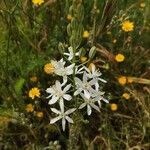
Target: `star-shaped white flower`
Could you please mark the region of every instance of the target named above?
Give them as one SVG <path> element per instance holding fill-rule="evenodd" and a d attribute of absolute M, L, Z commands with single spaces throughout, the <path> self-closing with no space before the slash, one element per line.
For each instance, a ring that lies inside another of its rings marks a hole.
<path fill-rule="evenodd" d="M 79 94 L 83 91 L 85 95 L 87 93 L 91 93 L 95 92 L 95 89 L 92 88 L 93 84 L 94 86 L 96 82 L 97 81 L 93 80 L 88 81 L 87 74 L 85 71 L 83 74 L 83 80 L 82 82 L 79 78 L 75 77 L 75 79 L 76 89 L 77 89 L 74 93 L 75 96 Z"/>
<path fill-rule="evenodd" d="M 50 124 L 53 124 L 59 120 L 62 119 L 62 127 L 63 131 L 65 131 L 66 121 L 70 122 L 68 123 L 73 123 L 73 121 L 68 115 L 72 113 L 77 109 L 75 108 L 70 109 L 65 112 L 64 111 L 64 107 L 60 106 L 61 111 L 60 109 L 60 111 L 54 108 L 51 108 L 51 112 L 52 111 L 57 114 L 58 114 L 58 116 L 50 120 Z"/>
<path fill-rule="evenodd" d="M 72 98 L 73 97 L 68 94 L 66 94 L 69 89 L 71 88 L 71 84 L 70 84 L 65 87 L 63 88 L 65 89 L 62 89 L 63 83 L 62 84 L 57 80 L 56 79 L 55 85 L 54 85 L 51 87 L 46 89 L 46 92 L 50 94 L 47 98 L 52 98 L 49 100 L 49 104 L 51 105 L 57 102 L 58 100 L 59 102 L 60 103 L 58 104 L 63 105 L 64 101 L 64 99 L 68 101 L 70 101 Z"/>
<path fill-rule="evenodd" d="M 108 82 L 103 79 L 99 77 L 103 74 L 99 71 L 95 69 L 97 68 L 93 65 L 92 66 L 92 70 L 90 71 L 86 66 L 85 69 L 87 73 L 87 77 L 91 79 L 95 80 L 95 87 L 98 92 L 99 86 L 98 80 L 99 81 L 100 81 L 104 83 Z"/>
<path fill-rule="evenodd" d="M 80 94 L 83 99 L 84 99 L 84 103 L 82 103 L 79 107 L 79 109 L 81 109 L 85 107 L 86 105 L 87 107 L 87 114 L 90 115 L 91 115 L 92 111 L 92 107 L 93 108 L 98 111 L 100 112 L 99 107 L 95 105 L 96 100 L 93 98 L 92 99 L 89 93 L 88 93 L 85 95 L 81 93 L 82 94 Z"/>
<path fill-rule="evenodd" d="M 64 53 L 64 55 L 68 56 L 68 59 L 69 61 L 73 59 L 74 55 L 73 48 L 70 46 L 68 49 L 69 53 Z M 79 56 L 79 52 L 78 52 L 74 54 L 76 55 L 74 56 Z"/>
<path fill-rule="evenodd" d="M 64 85 L 67 81 L 67 76 L 71 75 L 72 73 L 73 75 L 73 69 L 75 65 L 76 64 L 72 64 L 66 67 L 65 68 L 65 64 L 66 62 L 62 60 L 64 59 L 59 60 L 61 61 L 54 61 L 52 60 L 51 62 L 54 67 L 54 73 L 58 75 L 63 77 Z"/>

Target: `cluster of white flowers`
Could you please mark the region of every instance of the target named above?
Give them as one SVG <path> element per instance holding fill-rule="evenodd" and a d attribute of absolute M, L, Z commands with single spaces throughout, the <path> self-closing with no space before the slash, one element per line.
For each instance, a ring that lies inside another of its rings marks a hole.
<path fill-rule="evenodd" d="M 62 84 L 60 81 L 56 80 L 55 84 L 45 90 L 49 94 L 51 94 L 46 98 L 50 99 L 49 101 L 49 105 L 54 105 L 52 104 L 58 103 L 60 107 L 60 111 L 55 108 L 51 108 L 51 111 L 57 114 L 58 115 L 57 117 L 50 120 L 50 124 L 52 124 L 61 119 L 62 119 L 62 126 L 63 132 L 65 129 L 66 121 L 70 122 L 68 123 L 73 123 L 73 121 L 68 115 L 72 113 L 77 109 L 81 109 L 87 106 L 87 114 L 91 116 L 92 110 L 92 108 L 98 111 L 100 111 L 101 104 L 101 100 L 107 103 L 109 102 L 103 97 L 104 93 L 104 92 L 100 91 L 100 86 L 99 82 L 103 82 L 106 83 L 106 81 L 99 77 L 102 75 L 100 71 L 98 71 L 94 65 L 92 65 L 92 69 L 90 70 L 85 66 L 76 66 L 74 62 L 70 66 L 66 66 L 65 67 L 66 63 L 62 58 L 60 61 L 51 61 L 51 63 L 54 67 L 54 73 L 57 75 L 62 77 Z M 82 100 L 78 108 L 72 108 L 68 110 L 65 112 L 64 110 L 66 101 L 74 103 L 76 101 L 76 97 L 78 97 Z M 68 47 L 69 53 L 64 53 L 64 55 L 68 56 L 69 63 L 75 56 L 79 56 L 79 52 L 74 54 L 72 47 Z M 68 83 L 72 81 L 76 84 L 74 86 L 73 88 L 73 83 Z M 71 93 L 74 97 L 74 98 L 69 94 L 67 93 Z"/>

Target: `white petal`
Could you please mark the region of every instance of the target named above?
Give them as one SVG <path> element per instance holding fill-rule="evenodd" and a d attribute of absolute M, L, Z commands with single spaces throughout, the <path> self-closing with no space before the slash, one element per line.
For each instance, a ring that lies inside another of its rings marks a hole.
<path fill-rule="evenodd" d="M 73 64 L 65 68 L 66 70 L 66 74 L 69 75 L 73 74 L 73 68 L 75 64 Z"/>
<path fill-rule="evenodd" d="M 68 115 L 72 113 L 77 109 L 75 108 L 73 108 L 68 110 L 64 113 L 67 115 Z"/>
<path fill-rule="evenodd" d="M 86 90 L 84 90 L 84 96 L 86 99 L 90 99 L 90 93 Z"/>
<path fill-rule="evenodd" d="M 95 83 L 95 88 L 97 92 L 99 89 L 99 84 L 98 83 L 99 82 Z"/>
<path fill-rule="evenodd" d="M 93 100 L 96 101 L 98 101 L 102 99 L 103 97 L 98 95 L 97 96 L 95 92 L 92 96 L 93 98 L 94 96 Z"/>
<path fill-rule="evenodd" d="M 81 93 L 82 89 L 79 89 L 74 92 L 74 96 L 76 96 Z"/>
<path fill-rule="evenodd" d="M 59 102 L 60 108 L 62 113 L 64 113 L 64 102 L 62 97 Z"/>
<path fill-rule="evenodd" d="M 85 70 L 90 74 L 91 74 L 90 70 L 86 67 L 84 67 Z"/>
<path fill-rule="evenodd" d="M 70 65 L 66 68 L 70 70 L 71 68 L 72 70 L 75 65 L 75 63 L 74 63 Z"/>
<path fill-rule="evenodd" d="M 72 48 L 68 48 L 69 53 L 65 53 L 63 54 L 69 56 L 68 59 L 68 60 L 72 60 L 73 56 L 73 49 Z"/>
<path fill-rule="evenodd" d="M 89 106 L 91 105 L 87 105 L 87 114 L 90 115 L 91 115 L 92 111 L 91 107 Z"/>
<path fill-rule="evenodd" d="M 54 89 L 50 87 L 51 88 L 47 88 L 46 91 L 46 92 L 52 94 L 50 93 L 54 93 Z"/>
<path fill-rule="evenodd" d="M 52 124 L 56 122 L 61 119 L 61 116 L 57 116 L 59 117 L 56 117 L 50 120 L 50 124 Z"/>
<path fill-rule="evenodd" d="M 109 101 L 107 99 L 103 98 L 102 99 L 104 102 L 109 103 Z"/>
<path fill-rule="evenodd" d="M 101 103 L 102 102 L 98 101 L 98 104 L 101 109 Z"/>
<path fill-rule="evenodd" d="M 55 103 L 56 103 L 56 101 L 60 98 L 58 97 L 57 97 L 54 95 L 51 100 L 50 100 L 48 104 L 51 105 Z"/>
<path fill-rule="evenodd" d="M 78 70 L 79 67 L 76 67 L 75 70 L 75 74 L 82 74 L 83 72 L 84 67 L 82 67 L 79 69 Z"/>
<path fill-rule="evenodd" d="M 97 81 L 96 79 L 92 79 L 89 83 L 91 85 L 93 85 L 98 82 Z"/>
<path fill-rule="evenodd" d="M 68 75 L 68 76 L 72 74 L 73 74 L 73 69 L 66 69 L 66 75 Z"/>
<path fill-rule="evenodd" d="M 87 81 L 87 75 L 85 71 L 83 74 L 83 83 L 86 83 Z"/>
<path fill-rule="evenodd" d="M 60 62 L 64 63 L 63 58 L 58 62 Z"/>
<path fill-rule="evenodd" d="M 73 59 L 73 55 L 70 54 L 68 58 L 69 62 L 70 61 Z"/>
<path fill-rule="evenodd" d="M 83 93 L 80 93 L 80 95 L 84 100 L 85 98 L 85 97 Z"/>
<path fill-rule="evenodd" d="M 64 55 L 69 56 L 71 54 L 67 53 L 64 53 Z"/>
<path fill-rule="evenodd" d="M 75 77 L 74 81 L 75 79 L 75 84 L 81 86 L 82 84 L 82 82 L 79 78 Z"/>
<path fill-rule="evenodd" d="M 57 79 L 55 83 L 56 85 L 56 87 L 58 91 L 62 91 L 61 88 L 61 84 Z"/>
<path fill-rule="evenodd" d="M 99 107 L 94 104 L 90 104 L 91 106 L 91 107 L 100 112 Z"/>
<path fill-rule="evenodd" d="M 67 82 L 67 76 L 64 76 L 63 78 L 63 82 L 61 86 L 64 86 Z"/>
<path fill-rule="evenodd" d="M 62 119 L 62 128 L 64 132 L 65 130 L 66 121 L 63 117 Z"/>
<path fill-rule="evenodd" d="M 72 119 L 68 116 L 65 117 L 68 122 L 70 123 L 74 123 Z"/>
<path fill-rule="evenodd" d="M 84 103 L 80 105 L 79 108 L 80 109 L 84 108 L 86 105 L 86 103 Z"/>
<path fill-rule="evenodd" d="M 99 91 L 98 94 L 100 95 L 104 95 L 106 93 L 104 92 Z"/>
<path fill-rule="evenodd" d="M 58 110 L 54 108 L 51 108 L 51 112 L 52 111 L 57 114 L 61 114 L 62 113 Z"/>
<path fill-rule="evenodd" d="M 65 93 L 71 88 L 71 84 L 70 84 L 66 86 L 63 91 Z"/>
<path fill-rule="evenodd" d="M 63 97 L 65 99 L 69 101 L 73 98 L 68 94 L 64 94 Z"/>
<path fill-rule="evenodd" d="M 98 78 L 101 82 L 106 83 L 107 83 L 107 81 L 101 78 Z"/>
<path fill-rule="evenodd" d="M 90 95 L 93 96 L 91 95 L 97 92 L 97 91 L 91 87 L 88 91 L 89 91 Z"/>
<path fill-rule="evenodd" d="M 48 99 L 53 96 L 51 95 L 53 94 L 50 94 L 50 95 L 45 98 Z"/>

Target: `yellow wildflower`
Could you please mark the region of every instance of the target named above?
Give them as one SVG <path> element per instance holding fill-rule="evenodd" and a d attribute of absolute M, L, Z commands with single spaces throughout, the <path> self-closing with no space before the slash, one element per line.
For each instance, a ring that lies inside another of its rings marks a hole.
<path fill-rule="evenodd" d="M 32 104 L 28 104 L 26 107 L 26 111 L 29 112 L 33 112 L 34 110 L 34 106 Z"/>
<path fill-rule="evenodd" d="M 35 99 L 35 97 L 40 97 L 40 90 L 36 87 L 32 88 L 29 92 L 29 97 L 33 99 Z"/>
<path fill-rule="evenodd" d="M 70 21 L 72 20 L 72 17 L 69 13 L 67 16 L 67 20 Z"/>
<path fill-rule="evenodd" d="M 44 1 L 44 0 L 32 0 L 32 3 L 35 5 L 40 5 L 45 2 Z"/>
<path fill-rule="evenodd" d="M 88 38 L 89 36 L 89 32 L 88 31 L 84 31 L 83 34 L 83 38 Z"/>
<path fill-rule="evenodd" d="M 87 59 L 87 57 L 83 56 L 82 57 L 81 55 L 80 60 L 82 63 L 86 61 Z"/>
<path fill-rule="evenodd" d="M 33 82 L 37 82 L 37 77 L 36 76 L 32 76 L 31 78 L 30 76 L 30 80 Z"/>
<path fill-rule="evenodd" d="M 46 63 L 48 64 L 45 64 L 44 68 L 44 72 L 48 74 L 50 74 L 54 73 L 54 66 L 50 63 Z"/>
<path fill-rule="evenodd" d="M 95 64 L 94 63 L 90 63 L 88 67 L 89 70 L 92 71 L 92 67 L 95 68 L 96 68 Z"/>
<path fill-rule="evenodd" d="M 140 3 L 140 7 L 143 8 L 146 6 L 145 3 L 141 2 L 143 3 Z"/>
<path fill-rule="evenodd" d="M 112 111 L 116 111 L 118 109 L 118 105 L 114 103 L 113 103 L 109 105 L 111 106 L 110 107 Z"/>
<path fill-rule="evenodd" d="M 122 30 L 126 32 L 128 32 L 133 31 L 134 27 L 134 23 L 129 21 L 130 20 L 127 20 L 123 22 L 122 25 Z"/>
<path fill-rule="evenodd" d="M 36 116 L 39 118 L 43 118 L 44 115 L 43 112 L 39 112 L 41 111 L 37 112 L 36 111 Z"/>
<path fill-rule="evenodd" d="M 122 76 L 118 78 L 118 81 L 121 85 L 125 85 L 127 81 L 127 78 L 124 76 Z"/>
<path fill-rule="evenodd" d="M 129 98 L 130 100 L 130 95 L 127 93 L 123 93 L 122 97 L 128 100 Z"/>
<path fill-rule="evenodd" d="M 115 60 L 118 62 L 123 62 L 125 58 L 126 57 L 122 54 L 118 54 L 115 56 Z"/>

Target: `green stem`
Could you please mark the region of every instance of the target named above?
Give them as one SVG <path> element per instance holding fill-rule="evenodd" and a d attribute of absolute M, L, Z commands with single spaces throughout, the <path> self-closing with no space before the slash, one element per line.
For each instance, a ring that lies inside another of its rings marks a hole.
<path fill-rule="evenodd" d="M 75 68 L 76 70 L 75 66 L 77 65 L 74 65 L 73 72 L 73 77 L 72 75 L 73 79 L 73 92 L 75 92 L 76 88 L 75 81 Z M 74 55 L 73 58 L 72 63 L 75 63 L 76 62 L 75 55 L 76 49 L 73 49 L 74 54 L 72 55 Z M 75 100 L 75 103 L 77 107 L 77 101 Z M 74 93 L 73 94 L 73 99 L 75 99 Z"/>
<path fill-rule="evenodd" d="M 97 4 L 97 0 L 94 0 L 93 11 L 93 17 L 94 15 L 93 22 L 93 26 L 92 35 L 93 33 L 92 42 L 91 41 L 93 47 L 95 38 L 96 24 L 96 12 Z"/>

